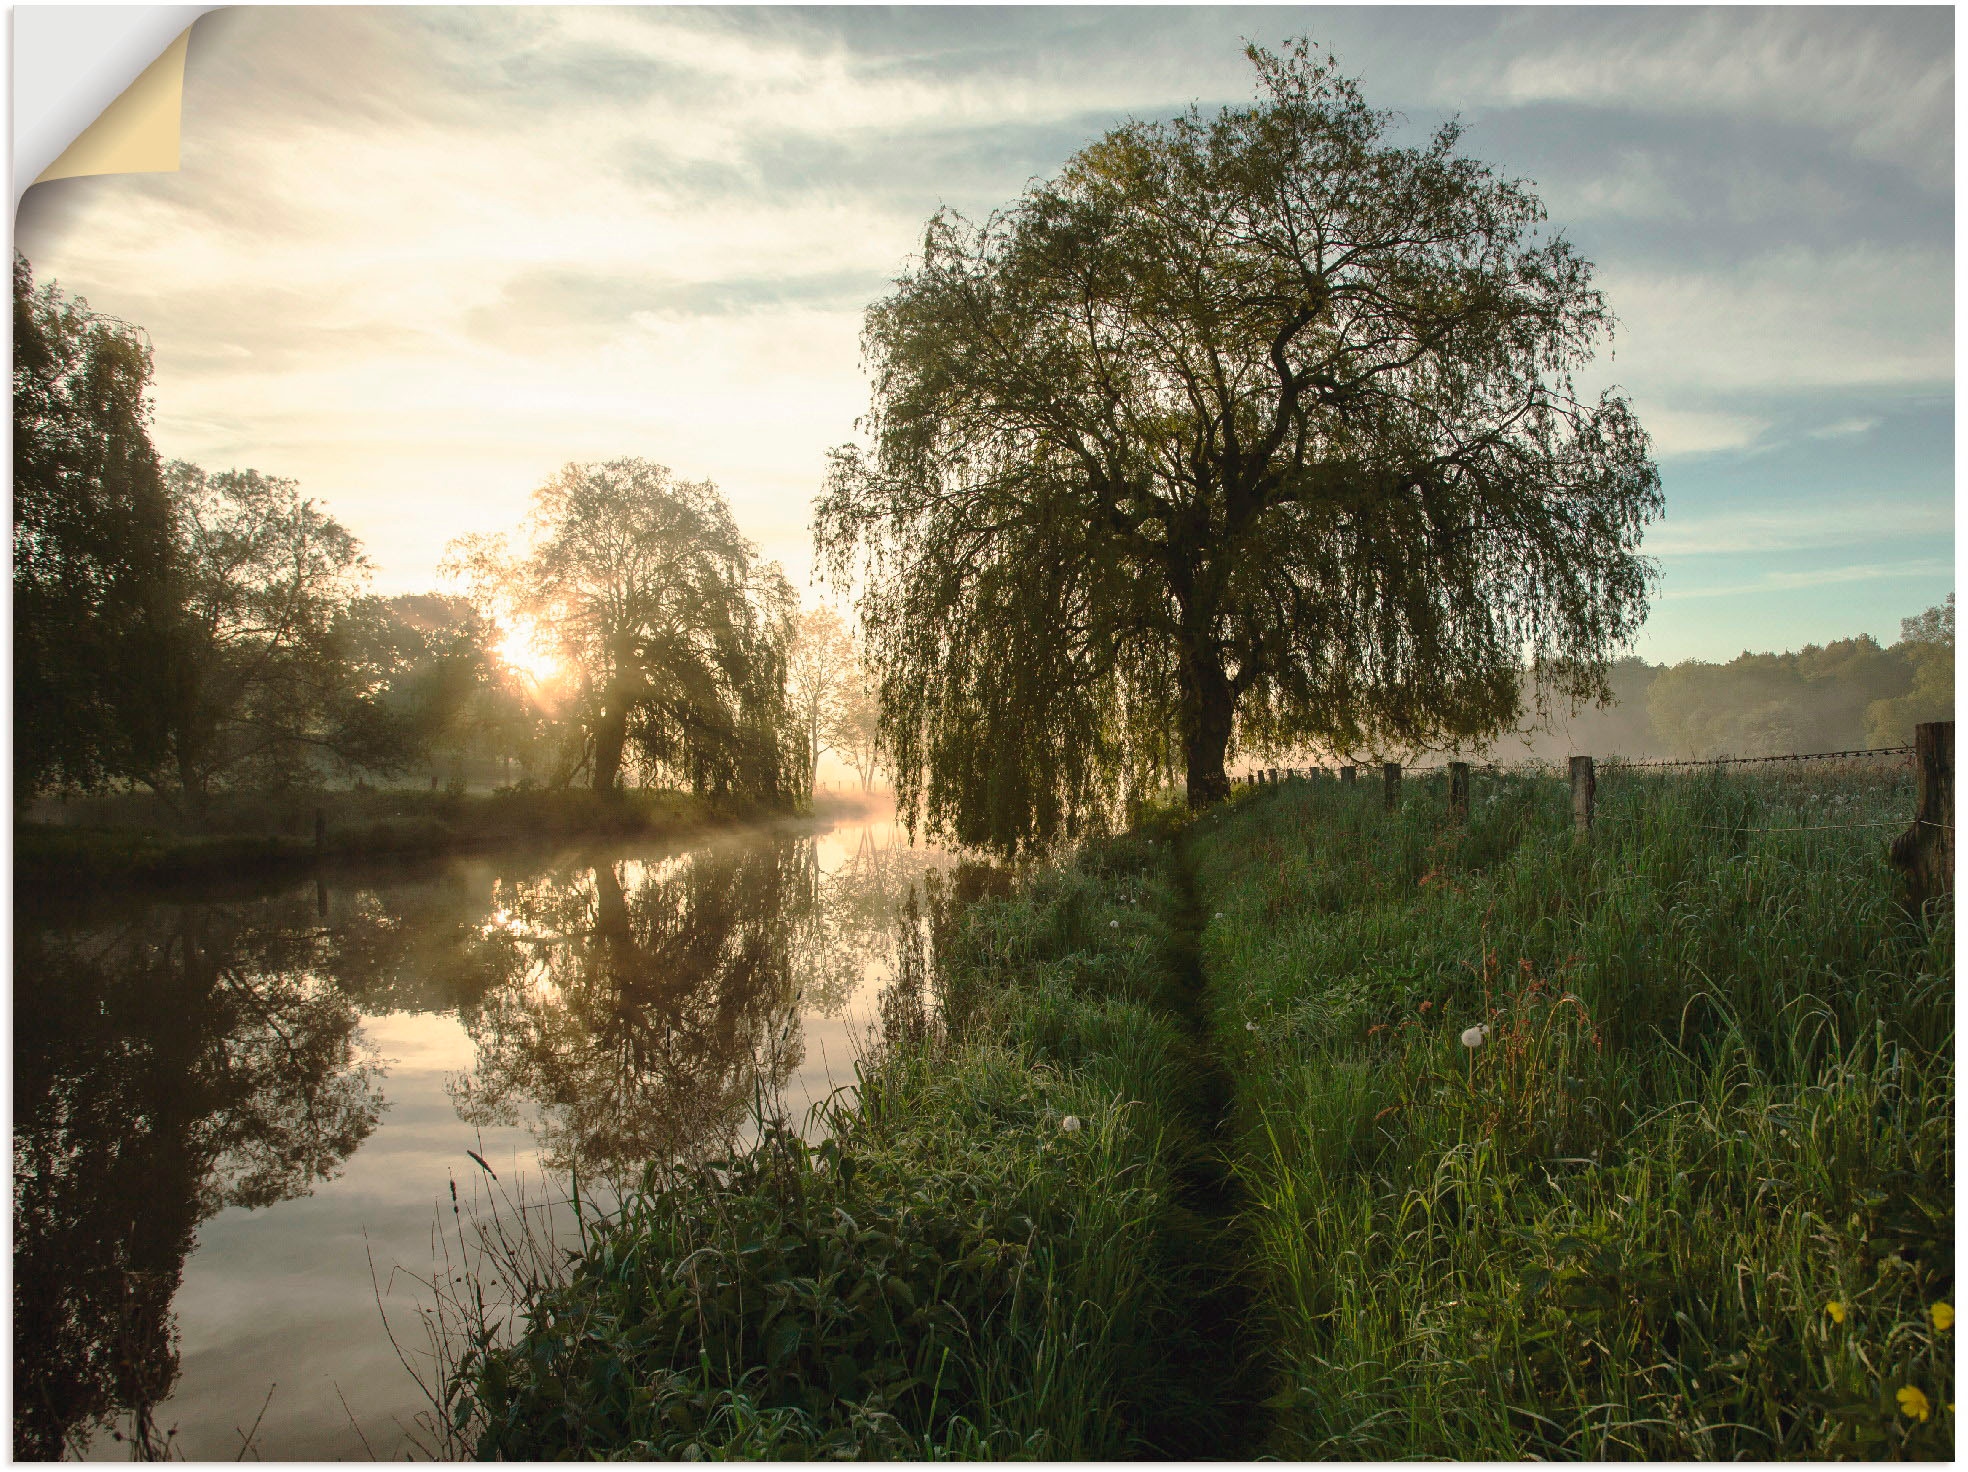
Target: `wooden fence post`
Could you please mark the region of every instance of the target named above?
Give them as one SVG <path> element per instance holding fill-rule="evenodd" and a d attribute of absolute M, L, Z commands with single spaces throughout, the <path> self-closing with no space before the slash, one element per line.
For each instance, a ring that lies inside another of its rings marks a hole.
<path fill-rule="evenodd" d="M 1402 764 L 1391 762 L 1383 763 L 1384 804 L 1389 811 L 1398 807 L 1402 775 Z"/>
<path fill-rule="evenodd" d="M 1356 780 L 1357 770 L 1354 765 L 1344 765 L 1339 768 L 1339 781 L 1343 784 L 1351 784 Z"/>
<path fill-rule="evenodd" d="M 1589 835 L 1593 824 L 1596 795 L 1596 781 L 1593 758 L 1588 755 L 1575 755 L 1570 758 L 1570 779 L 1575 835 L 1582 838 Z"/>
<path fill-rule="evenodd" d="M 1952 721 L 1923 723 L 1916 726 L 1917 810 L 1912 826 L 1892 842 L 1889 860 L 1907 874 L 1911 900 L 1915 906 L 1952 891 L 1954 863 L 1953 842 L 1954 795 L 1953 788 L 1954 725 Z"/>
<path fill-rule="evenodd" d="M 1452 822 L 1459 823 L 1466 821 L 1469 802 L 1469 763 L 1460 761 L 1453 761 L 1448 764 L 1448 808 Z"/>

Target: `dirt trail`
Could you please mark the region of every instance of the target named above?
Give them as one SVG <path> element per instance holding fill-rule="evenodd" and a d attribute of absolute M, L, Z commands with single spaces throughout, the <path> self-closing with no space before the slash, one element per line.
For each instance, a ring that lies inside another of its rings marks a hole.
<path fill-rule="evenodd" d="M 1215 1381 L 1213 1398 L 1219 1412 L 1208 1425 L 1165 1426 L 1154 1439 L 1171 1458 L 1237 1460 L 1253 1459 L 1266 1440 L 1272 1415 L 1262 1402 L 1272 1392 L 1253 1322 L 1254 1304 L 1242 1214 L 1245 1201 L 1242 1186 L 1226 1155 L 1234 1085 L 1214 1046 L 1200 952 L 1201 914 L 1184 845 L 1176 849 L 1180 890 L 1174 921 L 1180 980 L 1175 993 L 1176 1015 L 1192 1040 L 1195 1087 L 1190 1103 L 1200 1144 L 1182 1173 L 1182 1199 L 1195 1323 L 1207 1353 L 1195 1369 L 1199 1379 Z"/>

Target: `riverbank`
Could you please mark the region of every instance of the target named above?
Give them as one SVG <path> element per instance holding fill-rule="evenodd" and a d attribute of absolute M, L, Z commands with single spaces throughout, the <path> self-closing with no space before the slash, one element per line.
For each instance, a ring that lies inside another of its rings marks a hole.
<path fill-rule="evenodd" d="M 77 888 L 171 888 L 245 877 L 287 877 L 368 860 L 405 859 L 503 849 L 541 849 L 576 843 L 685 839 L 726 827 L 803 818 L 830 822 L 869 805 L 835 795 L 798 814 L 664 790 L 633 790 L 603 795 L 584 789 L 508 790 L 471 794 L 386 790 L 223 797 L 195 831 L 152 802 L 136 798 L 77 803 L 65 821 L 18 821 L 13 832 L 16 888 L 56 891 Z"/>
<path fill-rule="evenodd" d="M 1223 1316 L 1198 1316 L 1196 1303 L 1225 1304 L 1222 1200 L 1211 1196 L 1209 1071 L 1184 1016 L 1193 1006 L 1193 938 L 1171 830 L 1151 827 L 995 895 L 975 869 L 931 899 L 934 968 L 919 953 L 885 1003 L 885 1046 L 861 1070 L 857 1104 L 835 1103 L 819 1150 L 776 1130 L 749 1156 L 634 1193 L 620 1211 L 590 1222 L 587 1251 L 566 1283 L 531 1297 L 527 1330 L 514 1348 L 474 1347 L 455 1378 L 456 1411 L 478 1454 L 521 1459 L 562 1455 L 1020 1457 L 1066 1460 L 1210 1455 L 1254 1446 L 1255 1398 Z"/>
<path fill-rule="evenodd" d="M 1376 788 L 1296 783 L 1248 794 L 1194 825 L 1168 815 L 1023 879 L 1012 894 L 938 911 L 934 964 L 894 1000 L 887 1041 L 817 1153 L 781 1135 L 722 1173 L 648 1185 L 618 1216 L 597 1221 L 570 1281 L 538 1296 L 516 1348 L 478 1347 L 456 1385 L 482 1454 L 621 1454 L 1370 1458 L 1948 1456 L 1952 1448 L 1952 924 L 1905 913 L 1883 838 L 1910 809 L 1902 775 L 1602 775 L 1596 833 L 1574 839 L 1566 793 L 1551 779 L 1484 778 L 1465 823 L 1451 823 L 1440 783 L 1412 782 L 1391 811 Z"/>

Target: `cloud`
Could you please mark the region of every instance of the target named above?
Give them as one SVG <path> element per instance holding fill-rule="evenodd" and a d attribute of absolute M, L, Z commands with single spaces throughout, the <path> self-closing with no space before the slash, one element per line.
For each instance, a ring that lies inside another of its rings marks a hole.
<path fill-rule="evenodd" d="M 1651 436 L 1655 455 L 1661 459 L 1752 448 L 1771 425 L 1768 419 L 1753 415 L 1725 411 L 1680 409 L 1640 404 L 1640 420 Z"/>
<path fill-rule="evenodd" d="M 1828 387 L 1951 383 L 1953 251 L 1916 244 L 1897 249 L 1856 245 L 1831 254 L 1781 248 L 1702 273 L 1673 272 L 1659 267 L 1601 266 L 1600 281 L 1621 322 L 1615 357 L 1602 371 L 1641 391 L 1822 389 Z"/>
<path fill-rule="evenodd" d="M 1914 501 L 1874 495 L 1847 500 L 1794 503 L 1780 506 L 1686 515 L 1669 508 L 1668 516 L 1646 534 L 1646 552 L 1662 556 L 1724 556 L 1843 547 L 1911 539 L 1948 539 L 1953 535 L 1953 512 L 1950 504 Z"/>
<path fill-rule="evenodd" d="M 1844 418 L 1808 431 L 1809 438 L 1822 440 L 1842 438 L 1865 434 L 1880 426 L 1883 421 L 1879 416 L 1845 417 Z"/>
<path fill-rule="evenodd" d="M 975 216 L 1008 202 L 1109 126 L 1252 96 L 1241 36 L 1274 46 L 1299 31 L 1332 44 L 1374 105 L 1405 109 L 1407 137 L 1461 111 L 1470 153 L 1536 179 L 1554 218 L 1594 261 L 1623 331 L 1598 377 L 1625 385 L 1674 477 L 1700 475 L 1699 458 L 1801 442 L 1822 463 L 1887 442 L 1925 480 L 1947 476 L 1934 441 L 1838 431 L 1909 387 L 1952 401 L 1951 18 L 1946 12 L 1114 8 L 246 7 L 201 20 L 188 70 L 185 169 L 177 175 L 71 180 L 30 190 L 17 237 L 41 274 L 148 328 L 157 344 L 157 437 L 168 454 L 295 475 L 369 544 L 383 587 L 419 588 L 449 535 L 515 523 L 533 486 L 566 460 L 637 453 L 720 483 L 746 532 L 804 576 L 807 514 L 830 446 L 848 438 L 868 399 L 857 350 L 862 314 L 917 249 L 926 215 L 944 202 Z M 1768 549 L 1786 530 L 1763 522 L 1719 490 L 1704 522 L 1673 518 L 1648 545 L 1673 555 Z M 1833 517 L 1798 546 L 1865 529 Z"/>
<path fill-rule="evenodd" d="M 1532 176 L 1556 224 L 1594 255 L 1689 272 L 1768 253 L 1777 242 L 1789 250 L 1837 251 L 1861 242 L 1887 249 L 1917 242 L 1949 249 L 1952 241 L 1952 180 L 1937 182 L 1853 153 L 1849 135 L 1825 124 L 1752 116 L 1657 115 L 1631 105 L 1568 100 L 1527 103 L 1487 112 L 1466 131 L 1465 146 L 1475 156 L 1494 160 L 1502 172 Z"/>
<path fill-rule="evenodd" d="M 550 354 L 585 349 L 646 326 L 652 318 L 726 317 L 796 307 L 844 312 L 855 315 L 887 285 L 881 274 L 860 267 L 799 274 L 765 274 L 694 281 L 656 275 L 599 273 L 563 268 L 528 271 L 505 282 L 497 302 L 473 308 L 464 315 L 463 330 L 476 339 L 515 353 Z"/>
<path fill-rule="evenodd" d="M 1568 99 L 1637 106 L 1678 117 L 1696 113 L 1747 115 L 1814 127 L 1836 127 L 1859 155 L 1913 170 L 1934 187 L 1944 188 L 1953 175 L 1952 130 L 1935 124 L 1952 110 L 1953 15 L 1946 9 L 1847 10 L 1725 7 L 1683 11 L 1607 10 L 1571 12 L 1566 27 L 1549 27 L 1550 12 L 1519 13 L 1483 48 L 1453 58 L 1465 90 L 1508 104 Z M 1527 36 L 1533 26 L 1545 37 Z"/>
<path fill-rule="evenodd" d="M 1845 584 L 1953 575 L 1953 563 L 1941 559 L 1928 558 L 1886 563 L 1877 562 L 1809 570 L 1773 570 L 1750 582 L 1692 589 L 1670 587 L 1658 595 L 1660 601 L 1680 601 L 1715 597 L 1786 593 Z"/>

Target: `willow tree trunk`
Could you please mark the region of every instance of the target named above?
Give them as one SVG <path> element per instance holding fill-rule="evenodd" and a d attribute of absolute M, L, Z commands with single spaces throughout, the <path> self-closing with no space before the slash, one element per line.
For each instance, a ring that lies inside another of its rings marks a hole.
<path fill-rule="evenodd" d="M 1226 800 L 1230 790 L 1226 769 L 1227 750 L 1234 720 L 1235 695 L 1219 658 L 1212 653 L 1192 655 L 1184 661 L 1182 688 L 1182 718 L 1188 807 L 1195 812 Z"/>
<path fill-rule="evenodd" d="M 613 792 L 617 786 L 625 748 L 628 705 L 626 692 L 611 688 L 607 693 L 596 727 L 592 790 L 599 792 Z"/>

